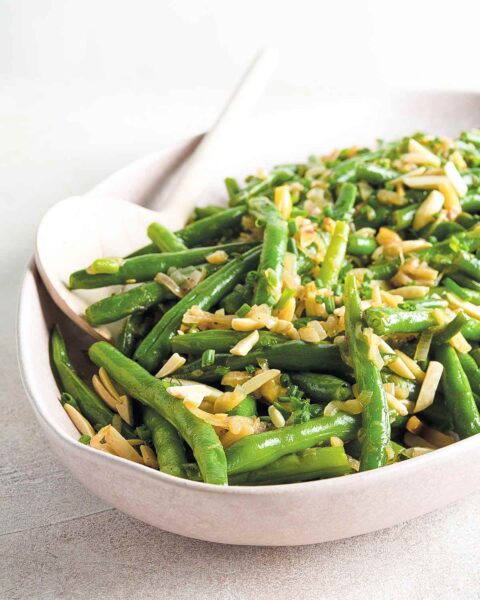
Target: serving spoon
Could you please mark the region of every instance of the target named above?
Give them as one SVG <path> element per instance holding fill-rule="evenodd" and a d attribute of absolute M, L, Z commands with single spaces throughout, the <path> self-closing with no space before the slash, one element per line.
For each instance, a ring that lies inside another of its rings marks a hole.
<path fill-rule="evenodd" d="M 183 226 L 202 193 L 211 181 L 211 162 L 220 162 L 227 142 L 231 142 L 239 128 L 264 90 L 277 64 L 277 53 L 267 48 L 257 55 L 238 84 L 212 128 L 194 147 L 178 149 L 172 161 L 172 152 L 157 154 L 143 159 L 137 167 L 139 175 L 134 188 L 129 190 L 129 198 L 135 202 L 127 202 L 121 198 L 102 194 L 101 186 L 90 195 L 70 197 L 56 204 L 44 215 L 37 230 L 35 254 L 36 265 L 47 290 L 58 307 L 76 324 L 96 339 L 111 339 L 118 329 L 118 324 L 93 328 L 83 317 L 86 306 L 112 293 L 122 290 L 122 285 L 96 290 L 68 290 L 67 283 L 69 274 L 88 265 L 97 258 L 104 256 L 124 256 L 148 243 L 146 228 L 154 221 L 160 221 L 174 231 Z M 178 164 L 187 157 L 188 160 L 158 212 L 139 205 L 151 194 L 153 189 L 164 182 Z M 121 181 L 130 173 L 128 168 L 114 176 Z"/>

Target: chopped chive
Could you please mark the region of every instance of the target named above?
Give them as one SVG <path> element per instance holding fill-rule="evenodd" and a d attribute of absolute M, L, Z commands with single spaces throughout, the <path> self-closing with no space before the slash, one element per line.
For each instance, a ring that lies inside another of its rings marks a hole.
<path fill-rule="evenodd" d="M 222 376 L 226 375 L 230 370 L 230 368 L 225 366 L 217 366 L 214 371 L 215 375 Z"/>
<path fill-rule="evenodd" d="M 333 296 L 326 296 L 324 299 L 324 303 L 327 313 L 331 314 L 334 312 L 335 308 L 335 302 Z"/>
<path fill-rule="evenodd" d="M 298 253 L 298 249 L 295 240 L 292 238 L 288 238 L 287 245 L 287 251 L 291 253 L 297 255 Z"/>
<path fill-rule="evenodd" d="M 78 440 L 79 442 L 85 445 L 89 445 L 91 440 L 91 436 L 84 434 L 85 435 L 81 435 Z"/>
<path fill-rule="evenodd" d="M 203 353 L 201 357 L 201 367 L 204 368 L 208 367 L 213 365 L 215 361 L 215 350 L 213 349 L 208 349 L 203 352 Z"/>
<path fill-rule="evenodd" d="M 244 303 L 236 312 L 235 314 L 239 317 L 242 318 L 246 316 L 250 311 L 251 310 L 251 306 L 247 303 Z"/>
<path fill-rule="evenodd" d="M 276 305 L 275 304 L 275 309 L 280 310 L 284 308 L 288 302 L 295 294 L 295 290 L 291 288 L 286 288 L 282 293 L 280 298 Z"/>
<path fill-rule="evenodd" d="M 293 236 L 298 230 L 297 224 L 295 220 L 296 219 L 289 219 L 288 222 L 288 231 L 290 236 Z"/>

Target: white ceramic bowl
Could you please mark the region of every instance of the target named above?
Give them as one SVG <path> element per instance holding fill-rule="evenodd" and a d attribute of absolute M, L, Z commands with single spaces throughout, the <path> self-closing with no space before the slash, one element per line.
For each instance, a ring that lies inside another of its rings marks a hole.
<path fill-rule="evenodd" d="M 26 275 L 21 294 L 18 319 L 19 360 L 24 384 L 36 415 L 58 457 L 86 487 L 109 504 L 149 524 L 186 536 L 222 543 L 262 545 L 293 545 L 317 543 L 356 535 L 391 526 L 443 506 L 480 488 L 480 435 L 421 457 L 377 470 L 336 479 L 266 487 L 220 487 L 178 479 L 97 451 L 77 442 L 78 434 L 58 402 L 59 392 L 50 369 L 48 351 L 48 334 L 53 323 L 59 321 L 76 350 L 74 360 L 82 360 L 81 349 L 88 347 L 88 340 L 82 332 L 67 324 L 47 295 L 32 266 Z M 439 93 L 435 94 L 415 94 L 373 99 L 340 99 L 320 105 L 313 111 L 278 113 L 252 122 L 232 144 L 227 167 L 223 162 L 223 173 L 246 174 L 256 166 L 302 159 L 310 152 L 326 152 L 336 147 L 357 143 L 370 145 L 376 137 L 393 138 L 416 130 L 456 135 L 460 130 L 480 125 L 480 95 Z M 135 202 L 147 201 L 162 171 L 195 142 L 191 140 L 138 161 L 108 179 L 90 192 L 89 196 L 111 195 Z M 217 185 L 208 199 L 219 196 Z"/>

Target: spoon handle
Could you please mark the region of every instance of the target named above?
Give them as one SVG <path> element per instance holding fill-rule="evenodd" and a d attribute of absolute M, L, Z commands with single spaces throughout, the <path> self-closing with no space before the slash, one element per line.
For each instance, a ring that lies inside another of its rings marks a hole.
<path fill-rule="evenodd" d="M 162 211 L 182 204 L 189 203 L 193 205 L 196 200 L 210 182 L 211 165 L 213 161 L 217 161 L 225 147 L 226 141 L 231 142 L 234 133 L 248 115 L 268 84 L 278 62 L 278 53 L 271 49 L 264 49 L 257 54 L 230 97 L 213 126 L 196 148 L 177 182 L 162 207 Z"/>

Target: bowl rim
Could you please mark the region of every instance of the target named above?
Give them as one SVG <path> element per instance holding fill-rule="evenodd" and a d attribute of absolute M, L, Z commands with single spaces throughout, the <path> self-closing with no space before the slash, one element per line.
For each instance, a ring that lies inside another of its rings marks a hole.
<path fill-rule="evenodd" d="M 29 311 L 29 286 L 34 286 L 36 292 L 42 284 L 33 257 L 24 269 L 17 304 L 15 328 L 16 354 L 21 380 L 27 396 L 34 412 L 41 424 L 77 453 L 89 453 L 93 460 L 98 460 L 107 466 L 112 460 L 121 467 L 134 473 L 142 474 L 157 483 L 162 482 L 171 486 L 217 494 L 256 495 L 298 494 L 307 491 L 312 492 L 325 490 L 346 492 L 353 491 L 362 486 L 374 484 L 375 481 L 395 478 L 399 468 L 404 475 L 420 467 L 430 469 L 443 459 L 444 454 L 452 455 L 468 453 L 469 449 L 480 444 L 480 434 L 471 437 L 410 460 L 369 471 L 354 473 L 348 476 L 294 483 L 259 486 L 221 486 L 179 478 L 116 456 L 107 454 L 80 443 L 56 426 L 47 411 L 37 399 L 34 376 L 27 372 L 28 362 L 25 351 L 29 340 L 23 324 Z M 138 157 L 94 185 L 85 195 L 95 194 L 98 187 L 120 173 L 126 172 L 135 165 L 139 166 L 153 157 L 179 147 L 195 143 L 204 132 L 165 144 L 154 152 Z M 412 98 L 421 96 L 425 98 L 443 96 L 457 97 L 468 96 L 480 98 L 480 92 L 474 89 L 452 90 L 433 89 L 435 90 L 414 90 L 387 92 L 371 97 Z M 344 100 L 368 99 L 368 95 L 339 96 Z M 301 109 L 296 108 L 276 110 L 275 113 L 290 113 Z M 333 102 L 334 98 L 325 98 L 326 103 Z M 313 110 L 309 105 L 305 110 Z M 256 116 L 260 119 L 266 115 Z"/>

